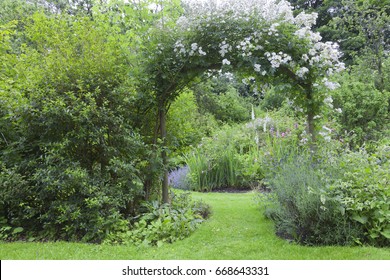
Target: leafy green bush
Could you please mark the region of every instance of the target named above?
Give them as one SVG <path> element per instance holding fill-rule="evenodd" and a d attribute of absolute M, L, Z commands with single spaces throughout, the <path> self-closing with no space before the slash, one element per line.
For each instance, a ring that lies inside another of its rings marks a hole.
<path fill-rule="evenodd" d="M 0 195 L 0 240 L 10 240 L 17 239 L 24 230 L 22 223 L 12 224 L 10 222 L 11 218 L 14 216 L 20 215 L 21 209 L 17 206 L 22 202 L 21 198 L 24 194 L 24 189 L 27 185 L 27 183 L 19 173 L 14 169 L 7 169 L 4 165 L 0 165 L 0 184 L 1 188 Z"/>
<path fill-rule="evenodd" d="M 198 145 L 203 137 L 210 135 L 217 126 L 217 122 L 211 113 L 201 115 L 194 95 L 192 91 L 186 90 L 172 103 L 168 112 L 167 125 L 167 131 L 169 132 L 167 136 L 167 142 L 172 155 L 172 157 L 179 157 L 183 154 L 188 153 L 192 146 Z"/>
<path fill-rule="evenodd" d="M 329 187 L 328 196 L 337 198 L 350 220 L 356 221 L 361 224 L 363 235 L 355 239 L 356 242 L 362 244 L 369 244 L 377 246 L 390 246 L 390 146 L 381 146 L 378 154 L 370 155 L 363 150 L 351 153 L 346 153 L 340 160 L 338 165 L 341 170 L 341 176 Z"/>
<path fill-rule="evenodd" d="M 286 100 L 286 97 L 282 90 L 276 87 L 272 87 L 267 90 L 266 91 L 263 98 L 260 103 L 260 107 L 261 106 L 263 110 L 277 110 L 281 108 Z"/>
<path fill-rule="evenodd" d="M 215 77 L 210 80 L 195 87 L 194 90 L 195 96 L 199 107 L 199 111 L 203 114 L 211 113 L 216 119 L 224 123 L 231 123 L 247 121 L 250 117 L 250 105 L 247 98 L 242 97 L 229 81 L 225 78 L 219 77 Z"/>
<path fill-rule="evenodd" d="M 278 162 L 273 162 L 274 166 L 273 171 L 267 168 L 266 177 L 267 184 L 271 191 L 271 195 L 262 195 L 262 202 L 267 216 L 275 221 L 276 231 L 279 235 L 307 245 L 329 245 L 368 244 L 376 246 L 389 246 L 390 238 L 389 234 L 390 214 L 389 208 L 390 174 L 389 161 L 390 157 L 388 145 L 379 146 L 376 154 L 371 155 L 363 150 L 354 152 L 338 148 L 337 150 L 332 142 L 330 147 L 321 147 L 315 155 L 301 150 L 283 158 Z"/>
<path fill-rule="evenodd" d="M 347 217 L 342 215 L 341 207 L 335 199 L 327 198 L 326 193 L 327 186 L 320 169 L 315 164 L 307 155 L 295 156 L 291 155 L 288 160 L 283 162 L 275 167 L 274 173 L 267 175 L 268 186 L 271 190 L 272 194 L 272 200 L 265 209 L 266 216 L 275 221 L 276 232 L 279 236 L 297 241 L 297 242 L 308 245 L 344 245 L 353 243 L 353 236 L 356 235 L 357 230 L 354 223 L 349 221 Z"/>
<path fill-rule="evenodd" d="M 20 73 L 21 78 L 12 82 L 9 87 L 0 88 L 0 160 L 2 164 L 0 174 L 0 216 L 6 227 L 11 227 L 7 231 L 8 238 L 33 237 L 39 240 L 69 240 L 91 242 L 101 242 L 109 233 L 128 227 L 128 219 L 136 215 L 140 204 L 146 197 L 145 182 L 157 179 L 161 171 L 160 162 L 151 151 L 155 151 L 154 146 L 145 144 L 134 124 L 132 107 L 138 93 L 128 74 L 127 64 L 130 58 L 128 51 L 129 41 L 116 29 L 100 19 L 93 21 L 86 17 L 48 16 L 42 13 L 36 13 L 24 23 L 23 35 L 28 42 L 20 51 L 19 57 L 15 56 L 10 61 Z M 10 237 L 9 232 L 21 227 L 25 230 L 18 235 Z M 0 50 L 1 57 L 8 53 Z M 7 71 L 6 75 L 11 77 L 13 73 Z"/>
<path fill-rule="evenodd" d="M 65 240 L 91 242 L 101 242 L 107 234 L 116 230 L 119 224 L 126 220 L 125 218 L 133 213 L 132 205 L 141 194 L 142 184 L 133 172 L 134 167 L 129 165 L 126 169 L 115 164 L 118 176 L 116 180 L 91 175 L 77 164 L 55 155 L 48 155 L 44 162 L 39 164 L 30 178 L 24 178 L 18 173 L 11 170 L 3 170 L 0 177 L 0 182 L 3 187 L 0 193 L 1 214 L 6 220 L 9 227 L 23 227 L 25 237 L 33 237 L 37 240 L 41 239 L 50 240 Z M 127 178 L 121 176 L 120 172 L 126 173 Z M 124 169 L 119 172 L 119 168 Z"/>
<path fill-rule="evenodd" d="M 389 120 L 389 100 L 390 96 L 388 92 L 381 92 L 375 88 L 374 84 L 360 82 L 348 74 L 344 74 L 340 81 L 341 87 L 334 92 L 333 97 L 333 103 L 335 108 L 341 108 L 342 112 L 336 115 L 336 119 L 340 125 L 339 130 L 340 137 L 346 137 L 346 141 L 350 143 L 351 149 L 361 145 L 365 142 L 378 140 L 381 135 L 381 131 Z"/>
<path fill-rule="evenodd" d="M 183 193 L 179 195 L 171 194 L 172 199 L 171 204 L 162 204 L 157 201 L 148 202 L 144 204 L 144 213 L 137 218 L 131 230 L 125 231 L 119 234 L 117 233 L 108 236 L 106 242 L 111 243 L 117 243 L 132 244 L 148 246 L 160 246 L 164 243 L 171 243 L 177 240 L 180 240 L 190 235 L 211 213 L 210 207 L 202 202 L 193 202 L 190 198 L 189 193 Z"/>

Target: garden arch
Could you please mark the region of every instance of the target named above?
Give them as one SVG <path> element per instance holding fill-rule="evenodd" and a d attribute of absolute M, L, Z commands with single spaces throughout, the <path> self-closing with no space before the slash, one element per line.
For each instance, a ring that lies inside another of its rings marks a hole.
<path fill-rule="evenodd" d="M 307 132 L 314 143 L 316 138 L 315 116 L 319 114 L 323 105 L 330 102 L 328 90 L 338 86 L 329 80 L 333 73 L 341 70 L 345 67 L 339 60 L 340 55 L 337 44 L 330 42 L 321 42 L 321 36 L 311 30 L 317 15 L 301 13 L 294 17 L 290 3 L 286 1 L 268 0 L 197 1 L 186 1 L 186 13 L 172 26 L 161 26 L 152 37 L 156 38 L 155 47 L 149 55 L 150 60 L 145 69 L 151 79 L 150 85 L 158 108 L 160 136 L 164 143 L 166 135 L 166 115 L 169 105 L 192 80 L 208 70 L 218 70 L 236 72 L 272 83 L 281 82 L 289 86 L 286 94 L 307 117 Z M 168 177 L 165 171 L 162 190 L 163 201 L 168 203 Z M 165 167 L 167 163 L 167 155 L 163 148 L 162 158 Z"/>

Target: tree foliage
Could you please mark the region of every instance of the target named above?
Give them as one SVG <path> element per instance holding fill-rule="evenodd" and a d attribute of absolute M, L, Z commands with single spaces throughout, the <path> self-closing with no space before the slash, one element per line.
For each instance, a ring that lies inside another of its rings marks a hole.
<path fill-rule="evenodd" d="M 11 49 L 13 26 L 2 27 L 2 56 L 8 65 L 3 74 L 1 88 L 1 132 L 6 131 L 1 138 L 1 159 L 1 214 L 5 216 L 8 224 L 14 227 L 23 227 L 31 234 L 38 234 L 50 239 L 82 240 L 91 242 L 102 241 L 107 234 L 119 227 L 128 227 L 128 219 L 138 211 L 138 205 L 144 196 L 143 182 L 158 175 L 158 169 L 150 170 L 147 163 L 156 161 L 147 145 L 139 134 L 137 126 L 133 123 L 132 108 L 137 99 L 136 87 L 128 69 L 132 61 L 135 46 L 134 37 L 123 36 L 122 31 L 104 20 L 104 16 L 93 19 L 84 16 L 50 15 L 38 12 L 25 20 L 23 33 L 26 43 L 21 44 L 17 52 Z"/>

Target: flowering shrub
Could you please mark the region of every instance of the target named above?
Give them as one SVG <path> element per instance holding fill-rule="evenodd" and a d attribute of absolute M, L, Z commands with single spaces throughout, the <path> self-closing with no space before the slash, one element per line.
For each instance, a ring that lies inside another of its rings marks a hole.
<path fill-rule="evenodd" d="M 332 79 L 332 75 L 344 69 L 344 64 L 339 61 L 341 54 L 336 43 L 328 42 L 321 42 L 321 36 L 311 29 L 316 20 L 317 14 L 300 13 L 294 17 L 291 5 L 286 1 L 264 0 L 258 1 L 250 0 L 232 1 L 197 1 L 187 0 L 183 1 L 184 13 L 170 30 L 158 31 L 156 47 L 150 54 L 149 71 L 154 81 L 153 88 L 156 92 L 156 97 L 160 106 L 166 106 L 190 81 L 207 70 L 239 71 L 245 76 L 253 74 L 257 80 L 278 80 L 290 84 L 290 88 L 286 94 L 307 117 L 307 131 L 314 136 L 316 132 L 314 116 L 318 115 L 330 91 L 339 86 Z"/>

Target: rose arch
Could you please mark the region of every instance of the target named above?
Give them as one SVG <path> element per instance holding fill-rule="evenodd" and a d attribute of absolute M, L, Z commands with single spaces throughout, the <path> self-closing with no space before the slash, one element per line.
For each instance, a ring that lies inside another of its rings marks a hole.
<path fill-rule="evenodd" d="M 146 67 L 151 80 L 150 87 L 158 107 L 160 127 L 160 137 L 164 140 L 166 136 L 166 114 L 170 104 L 192 80 L 210 70 L 219 70 L 253 77 L 258 81 L 272 83 L 278 82 L 288 85 L 285 93 L 299 110 L 306 115 L 307 132 L 311 137 L 311 141 L 316 142 L 316 129 L 315 116 L 321 113 L 321 108 L 330 101 L 329 91 L 337 87 L 336 83 L 331 82 L 331 75 L 344 69 L 344 64 L 339 61 L 340 55 L 337 44 L 330 42 L 322 42 L 320 34 L 312 31 L 311 27 L 315 22 L 317 14 L 309 14 L 302 12 L 294 17 L 291 5 L 287 1 L 267 0 L 235 0 L 215 1 L 186 0 L 184 14 L 173 26 L 162 26 L 156 29 L 153 37 L 157 38 L 156 47 L 149 55 L 150 61 Z M 163 201 L 168 203 L 168 183 L 166 171 L 163 181 Z M 163 165 L 167 163 L 166 152 L 162 151 Z"/>

